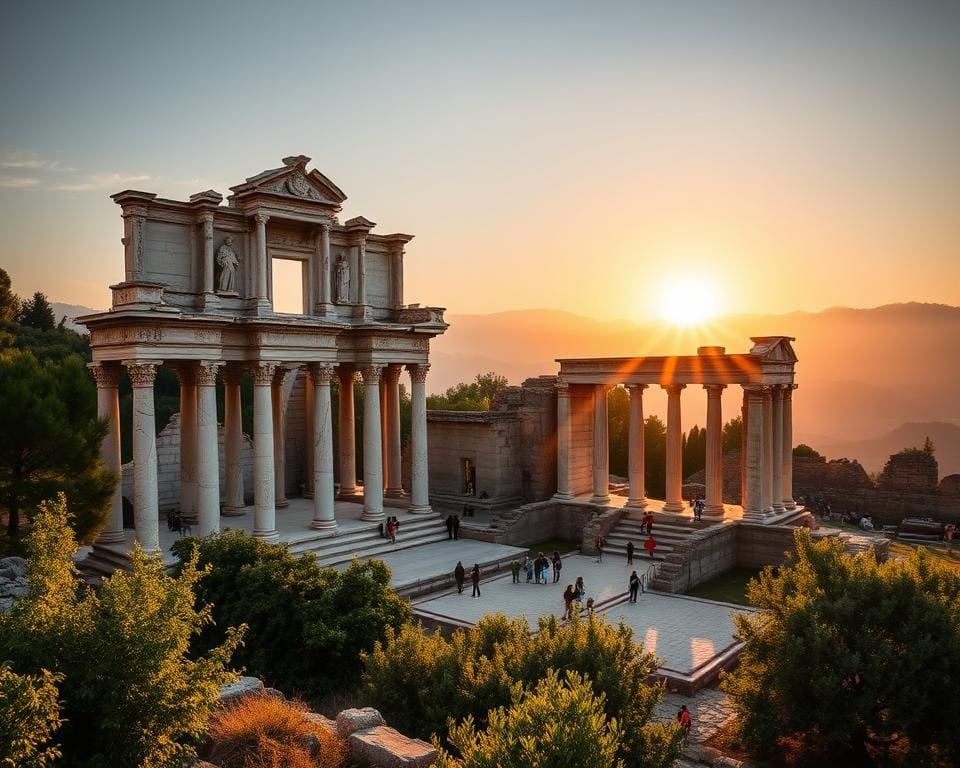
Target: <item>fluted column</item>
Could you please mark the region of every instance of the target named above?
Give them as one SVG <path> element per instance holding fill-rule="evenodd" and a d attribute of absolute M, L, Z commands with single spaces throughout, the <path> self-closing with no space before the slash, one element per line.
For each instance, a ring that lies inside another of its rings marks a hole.
<path fill-rule="evenodd" d="M 158 477 L 154 396 L 154 382 L 160 361 L 124 361 L 133 389 L 133 452 L 134 474 L 134 511 L 136 538 L 146 552 L 153 554 L 160 552 L 159 535 Z"/>
<path fill-rule="evenodd" d="M 762 516 L 763 432 L 763 398 L 762 387 L 758 385 L 744 385 L 746 405 L 744 413 L 746 417 L 742 439 L 742 449 L 745 456 L 745 475 L 743 493 L 743 507 L 745 517 L 754 518 Z"/>
<path fill-rule="evenodd" d="M 340 492 L 341 496 L 353 496 L 356 492 L 355 406 L 354 401 L 354 383 L 355 371 L 353 367 L 348 365 L 339 365 L 337 371 L 339 386 L 338 417 L 338 441 Z"/>
<path fill-rule="evenodd" d="M 381 468 L 381 474 L 384 490 L 386 489 L 388 482 L 388 472 L 390 445 L 387 435 L 387 385 L 386 380 L 388 367 L 385 367 L 381 374 L 379 389 L 380 419 L 380 429 L 382 457 Z"/>
<path fill-rule="evenodd" d="M 252 370 L 254 381 L 254 505 L 255 509 L 254 536 L 272 543 L 279 542 L 279 534 L 276 528 L 276 521 L 274 465 L 273 414 L 271 393 L 276 367 L 274 363 L 259 363 Z"/>
<path fill-rule="evenodd" d="M 195 364 L 191 362 L 185 362 L 175 367 L 180 383 L 180 512 L 188 518 L 193 518 L 197 513 L 197 392 Z"/>
<path fill-rule="evenodd" d="M 412 455 L 411 490 L 411 502 L 408 511 L 414 514 L 428 514 L 432 511 L 429 502 L 429 486 L 425 381 L 430 365 L 410 365 L 406 367 L 410 373 L 411 383 L 412 427 L 411 442 Z"/>
<path fill-rule="evenodd" d="M 775 512 L 784 511 L 783 496 L 783 388 L 775 385 L 772 389 L 772 441 L 771 445 L 772 465 L 772 507 Z"/>
<path fill-rule="evenodd" d="M 272 414 L 273 422 L 275 502 L 277 508 L 287 507 L 285 461 L 286 456 L 285 441 L 286 433 L 285 429 L 286 421 L 285 415 L 284 380 L 289 370 L 278 366 L 275 372 L 274 379 L 271 390 Z"/>
<path fill-rule="evenodd" d="M 214 289 L 214 249 L 213 245 L 214 235 L 214 218 L 213 213 L 207 212 L 201 215 L 203 234 L 203 280 L 202 289 L 205 303 L 210 301 L 213 297 Z"/>
<path fill-rule="evenodd" d="M 762 458 L 763 462 L 762 479 L 762 508 L 765 513 L 772 513 L 773 489 L 773 414 L 772 391 L 770 386 L 765 386 L 762 393 L 763 403 Z"/>
<path fill-rule="evenodd" d="M 310 526 L 315 529 L 333 532 L 338 528 L 335 516 L 331 398 L 330 385 L 335 369 L 331 364 L 317 363 L 311 366 L 311 377 L 314 403 L 312 436 L 314 507 L 313 519 Z"/>
<path fill-rule="evenodd" d="M 365 520 L 384 520 L 383 503 L 382 454 L 380 413 L 380 381 L 383 364 L 367 364 L 362 367 L 361 372 L 364 386 L 363 445 L 364 508 L 361 518 Z"/>
<path fill-rule="evenodd" d="M 783 422 L 782 445 L 783 485 L 783 502 L 786 509 L 796 509 L 796 504 L 793 497 L 793 440 L 792 417 L 792 394 L 797 384 L 784 385 L 783 392 Z"/>
<path fill-rule="evenodd" d="M 557 487 L 556 498 L 569 499 L 574 498 L 571 485 L 570 449 L 571 439 L 570 404 L 570 385 L 566 382 L 561 381 L 556 384 L 557 392 Z"/>
<path fill-rule="evenodd" d="M 645 486 L 644 419 L 642 397 L 647 385 L 643 384 L 627 384 L 627 389 L 630 399 L 630 405 L 628 435 L 628 468 L 629 496 L 626 506 L 640 510 L 646 508 Z"/>
<path fill-rule="evenodd" d="M 386 431 L 384 437 L 388 452 L 386 487 L 386 495 L 393 498 L 402 497 L 404 493 L 402 485 L 402 459 L 399 381 L 401 371 L 400 367 L 391 365 L 384 371 L 384 378 L 386 385 Z"/>
<path fill-rule="evenodd" d="M 319 252 L 315 255 L 319 259 L 320 267 L 319 271 L 318 302 L 314 312 L 320 316 L 330 316 L 334 310 L 331 298 L 331 267 L 330 244 L 330 225 L 327 221 L 320 225 L 320 233 L 318 245 Z"/>
<path fill-rule="evenodd" d="M 685 386 L 681 384 L 661 385 L 668 393 L 666 452 L 665 460 L 666 472 L 665 502 L 663 508 L 663 512 L 681 513 L 684 508 L 682 498 L 682 447 L 681 424 L 681 393 Z"/>
<path fill-rule="evenodd" d="M 219 531 L 220 499 L 218 433 L 217 427 L 216 384 L 217 370 L 223 363 L 203 362 L 199 364 L 196 371 L 198 396 L 197 442 L 197 503 L 200 535 L 204 536 Z"/>
<path fill-rule="evenodd" d="M 708 517 L 720 517 L 724 516 L 723 495 L 723 467 L 722 434 L 723 427 L 722 412 L 722 395 L 725 385 L 719 384 L 704 385 L 707 393 L 706 446 L 705 480 L 706 494 L 703 514 Z"/>
<path fill-rule="evenodd" d="M 243 515 L 244 509 L 243 438 L 241 391 L 242 369 L 235 366 L 227 366 L 223 372 L 224 390 L 224 409 L 225 495 L 223 501 L 223 514 L 229 516 Z"/>
<path fill-rule="evenodd" d="M 303 424 L 304 444 L 303 458 L 304 464 L 303 487 L 303 498 L 308 499 L 314 498 L 315 453 L 312 447 L 316 442 L 315 427 L 315 388 L 313 380 L 312 366 L 305 366 L 303 369 L 305 381 L 304 394 L 304 415 Z"/>
<path fill-rule="evenodd" d="M 598 504 L 606 504 L 609 500 L 609 446 L 608 433 L 607 384 L 596 384 L 594 390 L 593 468 L 593 495 L 590 502 Z"/>
<path fill-rule="evenodd" d="M 95 378 L 97 389 L 98 417 L 107 421 L 107 432 L 101 444 L 100 454 L 105 467 L 117 477 L 116 487 L 111 500 L 110 513 L 104 528 L 96 540 L 98 544 L 110 544 L 124 542 L 125 537 L 123 525 L 119 412 L 119 396 L 118 391 L 119 367 L 100 363 L 90 363 L 89 367 Z"/>
<path fill-rule="evenodd" d="M 268 303 L 268 262 L 266 236 L 265 226 L 269 219 L 268 215 L 258 212 L 254 217 L 256 228 L 257 285 L 256 292 L 258 303 Z"/>

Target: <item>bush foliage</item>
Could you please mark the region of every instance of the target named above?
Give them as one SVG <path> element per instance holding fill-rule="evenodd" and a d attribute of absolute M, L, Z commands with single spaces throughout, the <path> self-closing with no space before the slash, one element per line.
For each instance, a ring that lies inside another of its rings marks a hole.
<path fill-rule="evenodd" d="M 236 678 L 225 668 L 240 639 L 234 631 L 205 655 L 188 659 L 189 638 L 210 621 L 209 608 L 196 608 L 193 589 L 201 575 L 194 560 L 187 562 L 176 579 L 167 575 L 159 558 L 147 557 L 139 548 L 132 554 L 132 573 L 119 571 L 105 581 L 97 594 L 77 580 L 71 557 L 76 549 L 63 494 L 56 503 L 42 504 L 28 540 L 30 592 L 0 622 L 0 646 L 16 674 L 41 675 L 46 671 L 59 676 L 62 723 L 51 740 L 63 750 L 65 765 L 104 768 L 180 766 L 195 753 L 190 743 L 203 733 L 211 706 L 218 700 L 220 686 Z"/>
<path fill-rule="evenodd" d="M 651 685 L 646 681 L 657 665 L 654 657 L 633 641 L 632 630 L 622 625 L 614 627 L 598 617 L 563 624 L 554 617 L 541 618 L 537 635 L 531 635 L 524 619 L 511 620 L 497 613 L 484 617 L 473 629 L 455 631 L 449 640 L 411 625 L 389 633 L 387 640 L 365 656 L 364 702 L 378 708 L 389 722 L 403 732 L 425 738 L 445 732 L 448 718 L 472 723 L 481 730 L 487 728 L 489 712 L 515 703 L 518 685 L 524 690 L 537 690 L 553 671 L 570 670 L 588 679 L 595 695 L 602 698 L 605 716 L 618 720 L 621 736 L 618 753 L 629 766 L 669 766 L 679 754 L 681 736 L 673 724 L 649 723 L 650 715 L 663 690 L 662 685 Z"/>
<path fill-rule="evenodd" d="M 814 542 L 805 530 L 796 533 L 796 555 L 778 573 L 768 568 L 747 588 L 750 601 L 761 609 L 757 615 L 736 615 L 737 634 L 746 644 L 736 672 L 726 677 L 723 685 L 738 709 L 741 739 L 756 750 L 771 751 L 788 741 L 815 759 L 827 755 L 838 764 L 844 762 L 907 765 L 957 764 L 960 754 L 960 699 L 954 692 L 960 677 L 960 575 L 937 564 L 920 548 L 907 560 L 878 564 L 872 555 L 847 556 L 837 539 Z"/>
<path fill-rule="evenodd" d="M 0 668 L 0 765 L 4 768 L 41 768 L 52 764 L 54 759 L 60 756 L 59 750 L 51 744 L 51 739 L 61 723 L 56 684 L 60 679 L 44 669 L 39 675 L 17 675 L 4 663 Z"/>
<path fill-rule="evenodd" d="M 197 598 L 200 603 L 211 603 L 215 623 L 206 627 L 194 641 L 194 650 L 201 653 L 222 643 L 231 626 L 247 625 L 246 643 L 235 658 L 247 671 L 288 692 L 313 695 L 352 684 L 361 669 L 360 654 L 386 638 L 388 629 L 397 629 L 409 621 L 412 615 L 409 605 L 390 588 L 390 569 L 380 561 L 355 562 L 342 572 L 318 566 L 313 556 L 294 556 L 285 549 L 233 531 L 201 539 L 183 539 L 173 547 L 183 564 L 197 556 L 201 567 L 211 566 L 198 581 Z"/>

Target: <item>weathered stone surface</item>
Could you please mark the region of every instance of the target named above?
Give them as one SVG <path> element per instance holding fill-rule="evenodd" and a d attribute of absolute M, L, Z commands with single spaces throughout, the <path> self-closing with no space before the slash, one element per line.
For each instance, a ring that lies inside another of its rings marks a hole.
<path fill-rule="evenodd" d="M 386 725 L 382 715 L 374 708 L 367 707 L 365 708 L 356 708 L 344 710 L 338 713 L 336 720 L 337 733 L 344 740 L 356 731 Z"/>
<path fill-rule="evenodd" d="M 882 491 L 931 494 L 936 493 L 938 482 L 938 464 L 933 454 L 922 450 L 911 450 L 891 455 L 878 481 L 878 488 Z"/>
<path fill-rule="evenodd" d="M 333 736 L 338 736 L 337 722 L 318 713 L 309 712 L 304 714 L 304 719 L 310 723 L 323 729 Z"/>
<path fill-rule="evenodd" d="M 19 557 L 12 556 L 0 559 L 0 613 L 10 612 L 17 600 L 29 593 L 29 582 L 26 575 L 28 567 L 27 561 Z"/>
<path fill-rule="evenodd" d="M 950 474 L 941 479 L 938 489 L 940 494 L 945 495 L 953 495 L 960 496 L 960 474 Z"/>
<path fill-rule="evenodd" d="M 263 689 L 265 694 L 281 700 L 285 700 L 286 698 L 284 694 L 279 690 L 271 687 L 267 687 Z"/>
<path fill-rule="evenodd" d="M 437 757 L 437 752 L 431 744 L 420 740 L 407 737 L 392 728 L 382 725 L 353 732 L 348 739 L 352 757 L 359 762 L 382 768 L 426 768 L 434 763 Z"/>
<path fill-rule="evenodd" d="M 220 692 L 220 704 L 227 704 L 238 700 L 243 697 L 248 695 L 259 694 L 264 691 L 264 683 L 258 678 L 245 676 L 239 678 L 238 682 L 221 687 Z"/>
<path fill-rule="evenodd" d="M 13 556 L 0 558 L 0 580 L 7 579 L 14 579 L 27 576 L 28 570 L 28 562 L 24 558 Z"/>

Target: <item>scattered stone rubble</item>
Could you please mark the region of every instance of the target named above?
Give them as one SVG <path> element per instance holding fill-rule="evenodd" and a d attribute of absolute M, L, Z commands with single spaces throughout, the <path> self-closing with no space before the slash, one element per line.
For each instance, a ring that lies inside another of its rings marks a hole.
<path fill-rule="evenodd" d="M 17 600 L 26 595 L 29 590 L 29 583 L 27 578 L 28 564 L 24 558 L 10 556 L 12 557 L 0 558 L 0 613 L 5 613 L 10 611 Z"/>

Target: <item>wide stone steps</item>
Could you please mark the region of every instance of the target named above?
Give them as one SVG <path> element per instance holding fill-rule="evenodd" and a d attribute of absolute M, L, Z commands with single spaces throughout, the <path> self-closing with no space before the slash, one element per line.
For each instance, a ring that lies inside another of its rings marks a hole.
<path fill-rule="evenodd" d="M 443 521 L 437 516 L 430 516 L 423 519 L 413 520 L 407 518 L 401 521 L 397 536 L 397 544 L 391 544 L 389 540 L 381 535 L 377 525 L 332 536 L 324 536 L 320 533 L 316 536 L 304 538 L 287 546 L 295 554 L 309 553 L 313 554 L 321 566 L 334 566 L 349 562 L 355 558 L 366 559 L 412 547 L 446 540 L 448 535 Z"/>
<path fill-rule="evenodd" d="M 648 537 L 643 531 L 641 521 L 630 519 L 623 519 L 608 535 L 605 541 L 604 554 L 626 556 L 627 542 L 632 541 L 635 547 L 634 557 L 649 560 L 644 545 Z M 698 529 L 691 525 L 660 522 L 654 519 L 653 537 L 656 544 L 654 560 L 662 560 L 673 551 L 675 545 L 685 540 L 688 535 Z"/>

